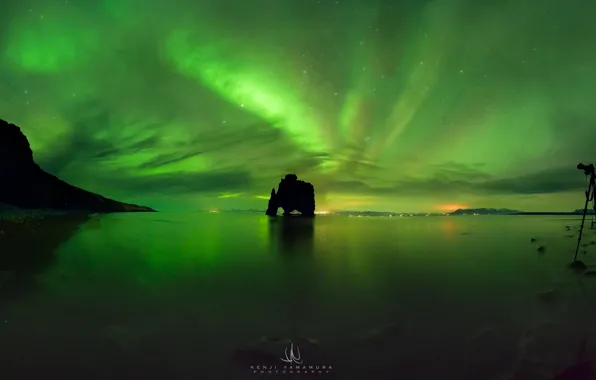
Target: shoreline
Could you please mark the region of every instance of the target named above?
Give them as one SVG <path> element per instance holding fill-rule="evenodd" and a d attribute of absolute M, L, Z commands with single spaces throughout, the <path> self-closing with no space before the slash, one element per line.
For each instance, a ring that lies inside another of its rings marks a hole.
<path fill-rule="evenodd" d="M 72 212 L 56 210 L 32 209 L 4 209 L 0 208 L 0 222 L 4 222 L 23 223 L 29 220 L 34 219 L 39 220 L 47 217 L 66 216 L 79 216 L 83 215 L 88 216 L 92 214 L 85 212 Z"/>
<path fill-rule="evenodd" d="M 2 246 L 3 238 L 12 237 L 16 234 L 18 235 L 35 232 L 39 228 L 48 227 L 49 223 L 66 225 L 81 224 L 90 218 L 92 214 L 85 212 L 66 212 L 59 210 L 32 209 L 28 210 L 0 208 L 0 247 Z"/>
<path fill-rule="evenodd" d="M 5 272 L 28 274 L 38 273 L 53 262 L 54 254 L 61 244 L 77 233 L 80 227 L 91 218 L 90 214 L 81 212 L 65 212 L 50 210 L 40 210 L 0 209 L 0 273 Z M 4 285 L 0 280 L 0 289 Z"/>

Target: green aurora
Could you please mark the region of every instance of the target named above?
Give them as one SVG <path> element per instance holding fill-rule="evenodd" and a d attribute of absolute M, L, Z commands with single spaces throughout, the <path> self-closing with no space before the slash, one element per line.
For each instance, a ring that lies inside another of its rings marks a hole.
<path fill-rule="evenodd" d="M 68 1 L 32 0 L 4 4 L 1 17 L 0 117 L 21 126 L 30 140 L 38 163 L 45 169 L 75 185 L 125 201 L 147 204 L 159 209 L 240 208 L 265 208 L 269 191 L 285 173 L 292 172 L 316 185 L 318 209 L 347 209 L 422 212 L 464 207 L 503 207 L 534 211 L 566 211 L 583 207 L 585 183 L 576 163 L 596 161 L 596 24 L 593 20 L 596 4 L 575 0 L 482 1 L 478 0 L 395 1 L 339 0 L 277 0 L 231 1 L 179 0 L 155 2 L 136 0 Z"/>

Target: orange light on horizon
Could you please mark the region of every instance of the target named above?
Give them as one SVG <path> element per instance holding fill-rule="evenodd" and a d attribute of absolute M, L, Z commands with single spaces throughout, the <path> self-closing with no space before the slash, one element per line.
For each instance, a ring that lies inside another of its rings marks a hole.
<path fill-rule="evenodd" d="M 458 209 L 464 209 L 469 208 L 469 206 L 460 204 L 446 204 L 438 207 L 439 210 L 444 211 L 454 211 Z"/>

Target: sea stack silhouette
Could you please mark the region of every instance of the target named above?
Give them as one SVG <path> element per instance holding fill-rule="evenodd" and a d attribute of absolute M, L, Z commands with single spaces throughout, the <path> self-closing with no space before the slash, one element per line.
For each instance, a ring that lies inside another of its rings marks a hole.
<path fill-rule="evenodd" d="M 156 211 L 148 207 L 119 202 L 79 188 L 69 184 L 43 170 L 34 162 L 33 155 L 29 142 L 19 127 L 0 119 L 0 204 L 5 204 L 24 209 L 46 209 L 70 211 L 82 211 L 98 213 L 127 212 L 152 212 Z"/>
<path fill-rule="evenodd" d="M 311 183 L 301 180 L 294 174 L 288 174 L 280 181 L 277 192 L 273 187 L 270 197 L 266 214 L 270 216 L 277 216 L 278 208 L 282 207 L 284 216 L 290 216 L 291 212 L 297 211 L 303 216 L 314 217 L 315 213 L 315 192 L 314 187 Z"/>

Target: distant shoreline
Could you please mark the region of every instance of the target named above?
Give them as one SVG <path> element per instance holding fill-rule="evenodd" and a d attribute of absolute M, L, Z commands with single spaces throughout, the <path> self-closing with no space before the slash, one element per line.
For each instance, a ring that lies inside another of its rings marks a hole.
<path fill-rule="evenodd" d="M 584 213 L 568 212 L 520 212 L 522 213 L 510 214 L 508 215 L 573 215 L 582 216 L 583 214 Z M 588 213 L 585 215 L 589 216 L 593 215 L 593 213 Z"/>
<path fill-rule="evenodd" d="M 340 216 L 366 216 L 389 217 L 417 217 L 440 216 L 456 217 L 463 216 L 577 216 L 581 217 L 584 214 L 576 212 L 522 212 L 500 213 L 467 212 L 447 213 L 404 213 L 386 212 L 364 211 L 339 211 L 322 214 L 318 216 L 330 216 L 335 215 Z M 95 213 L 84 211 L 56 210 L 46 209 L 25 209 L 5 207 L 0 207 L 0 221 L 21 223 L 27 220 L 43 219 L 48 217 L 59 216 L 79 216 L 88 217 Z M 258 210 L 218 210 L 217 213 L 245 214 L 248 213 L 264 213 L 264 211 Z M 214 212 L 211 210 L 197 210 L 196 212 Z M 588 212 L 587 216 L 593 216 L 593 213 Z"/>
<path fill-rule="evenodd" d="M 430 213 L 410 213 L 406 212 L 402 213 L 373 211 L 334 211 L 321 213 L 316 215 L 322 217 L 335 215 L 338 216 L 367 216 L 390 217 L 417 217 L 440 216 L 458 217 L 459 216 L 533 216 L 574 216 L 572 215 L 582 216 L 582 213 L 576 212 L 525 212 L 512 210 L 511 212 L 494 212 L 494 213 L 483 211 L 462 210 L 457 212 L 447 213 L 438 213 L 434 212 Z M 241 214 L 251 214 L 253 213 L 264 214 L 265 210 L 240 210 L 236 209 L 230 210 L 198 210 L 199 212 Z M 588 212 L 587 216 L 593 215 L 593 213 Z"/>

